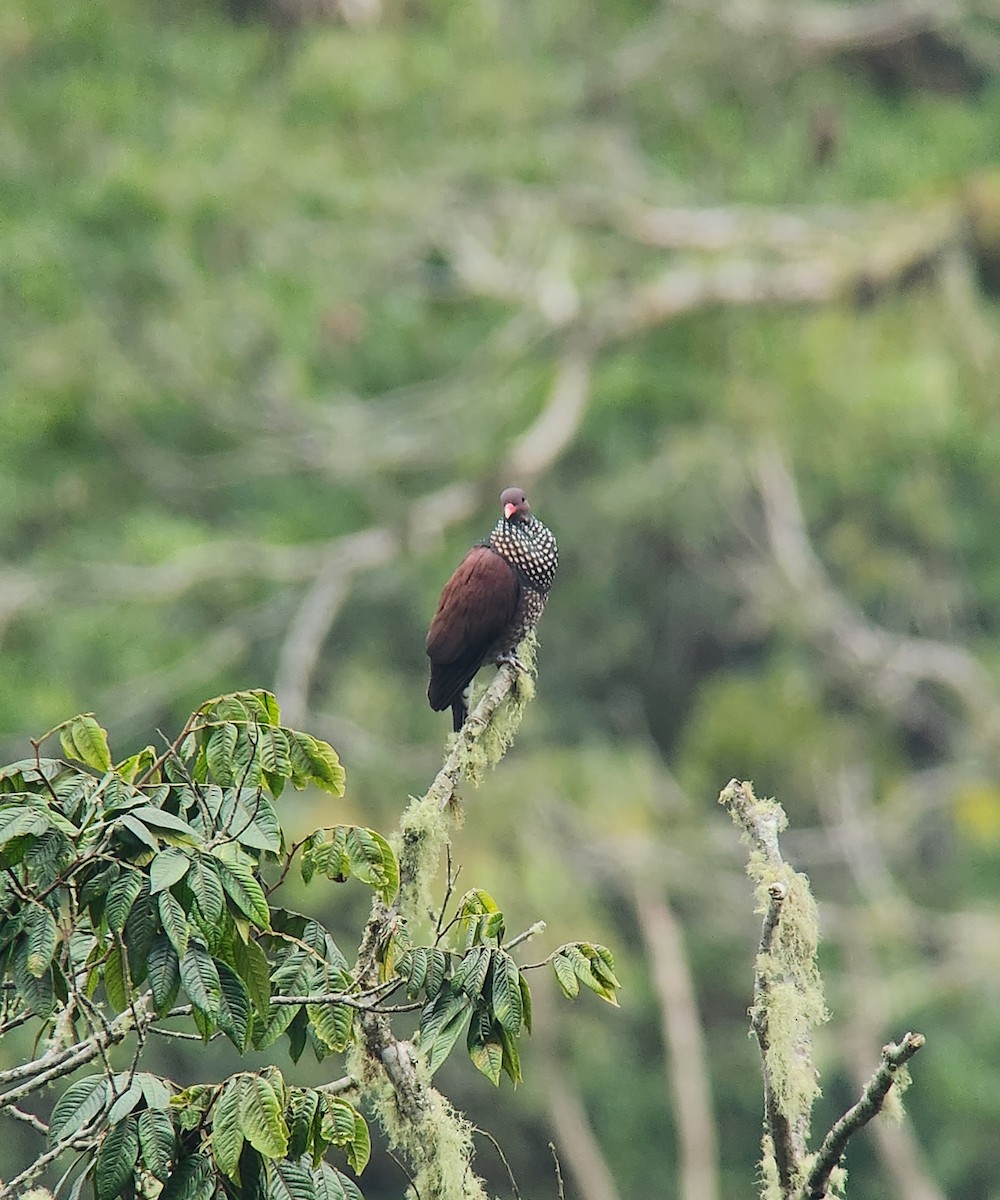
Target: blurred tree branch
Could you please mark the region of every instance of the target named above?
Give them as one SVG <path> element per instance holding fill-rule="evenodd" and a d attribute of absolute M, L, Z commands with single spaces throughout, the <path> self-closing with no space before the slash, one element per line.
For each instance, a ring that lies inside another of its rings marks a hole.
<path fill-rule="evenodd" d="M 962 646 L 933 639 L 896 634 L 872 623 L 856 605 L 835 588 L 810 541 L 795 482 L 779 446 L 772 440 L 761 445 L 754 460 L 755 473 L 763 510 L 766 540 L 762 559 L 738 571 L 738 577 L 761 620 L 772 622 L 777 612 L 790 612 L 805 634 L 824 654 L 863 686 L 883 706 L 898 716 L 917 700 L 918 688 L 927 681 L 943 686 L 962 704 L 968 723 L 994 752 L 1000 747 L 1000 702 L 989 674 L 971 652 Z"/>
<path fill-rule="evenodd" d="M 672 1094 L 672 1113 L 676 1123 L 680 1165 L 677 1196 L 682 1200 L 715 1200 L 719 1193 L 717 1131 L 712 1107 L 708 1063 L 695 991 L 685 949 L 682 931 L 669 905 L 637 882 L 632 900 L 650 966 L 653 985 L 658 997 L 666 1058 L 666 1074 Z"/>

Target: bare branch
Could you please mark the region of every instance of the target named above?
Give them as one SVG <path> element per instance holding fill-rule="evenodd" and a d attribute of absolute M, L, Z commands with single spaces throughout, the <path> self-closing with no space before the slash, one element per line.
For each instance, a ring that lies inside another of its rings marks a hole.
<path fill-rule="evenodd" d="M 301 724 L 308 712 L 308 692 L 327 635 L 359 572 L 386 564 L 399 550 L 398 538 L 385 529 L 374 528 L 339 540 L 328 551 L 322 566 L 309 587 L 293 619 L 281 647 L 275 679 L 275 688 L 290 725 Z"/>
<path fill-rule="evenodd" d="M 794 478 L 778 446 L 772 441 L 761 446 L 756 459 L 756 473 L 763 506 L 770 569 L 764 574 L 742 573 L 741 580 L 762 614 L 780 611 L 781 601 L 793 605 L 807 636 L 840 667 L 854 675 L 886 709 L 897 714 L 913 701 L 920 684 L 931 681 L 947 689 L 962 703 L 969 721 L 988 745 L 1000 750 L 1000 703 L 994 683 L 980 663 L 964 647 L 926 638 L 896 634 L 870 622 L 861 610 L 835 588 L 810 541 Z"/>
<path fill-rule="evenodd" d="M 667 1053 L 666 1071 L 673 1097 L 672 1109 L 677 1128 L 680 1162 L 680 1200 L 714 1200 L 718 1195 L 718 1158 L 716 1128 L 712 1107 L 706 1055 L 694 986 L 685 951 L 682 931 L 668 904 L 637 886 L 634 898 L 634 905 L 647 953 L 653 984 L 659 1000 L 664 1042 Z"/>
<path fill-rule="evenodd" d="M 574 345 L 567 349 L 559 361 L 555 379 L 547 403 L 538 416 L 512 447 L 508 458 L 512 476 L 527 484 L 543 472 L 575 438 L 586 412 L 591 378 L 593 355 L 589 350 Z"/>

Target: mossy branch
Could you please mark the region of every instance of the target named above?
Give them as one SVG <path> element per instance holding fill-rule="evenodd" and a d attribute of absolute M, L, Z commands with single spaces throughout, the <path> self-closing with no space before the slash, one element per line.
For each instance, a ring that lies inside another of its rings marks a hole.
<path fill-rule="evenodd" d="M 881 1064 L 865 1088 L 861 1098 L 831 1128 L 824 1140 L 801 1193 L 802 1200 L 821 1200 L 828 1195 L 832 1173 L 839 1165 L 849 1139 L 882 1110 L 893 1087 L 902 1088 L 909 1082 L 904 1065 L 925 1043 L 925 1037 L 919 1033 L 907 1032 L 898 1044 L 892 1043 L 883 1047 Z"/>
<path fill-rule="evenodd" d="M 424 796 L 410 799 L 393 840 L 400 867 L 400 890 L 391 907 L 376 897 L 360 943 L 354 977 L 365 991 L 380 983 L 380 964 L 393 933 L 402 924 L 421 920 L 431 908 L 432 887 L 452 828 L 461 816 L 457 791 L 463 779 L 477 785 L 488 767 L 496 765 L 507 751 L 520 724 L 525 705 L 534 696 L 534 637 L 530 637 L 518 650 L 525 672 L 510 664 L 503 664 L 450 746 L 441 767 Z M 352 1052 L 351 1075 L 359 1081 L 362 1099 L 373 1111 L 412 1174 L 412 1191 L 423 1200 L 486 1200 L 482 1184 L 471 1168 L 473 1154 L 472 1127 L 430 1083 L 413 1044 L 396 1038 L 386 1014 L 368 1010 L 360 1015 L 362 1037 Z"/>
<path fill-rule="evenodd" d="M 767 1196 L 791 1197 L 802 1181 L 813 1102 L 820 1093 L 812 1057 L 812 1028 L 828 1018 L 817 964 L 818 916 L 806 877 L 792 869 L 782 858 L 777 836 L 788 822 L 779 803 L 755 797 L 751 783 L 732 780 L 718 797 L 742 832 L 750 851 L 747 870 L 756 883 L 757 911 L 764 915 L 761 940 L 756 960 L 751 1025 L 760 1048 L 765 1097 L 765 1132 L 762 1164 Z"/>
<path fill-rule="evenodd" d="M 925 1042 L 922 1034 L 907 1033 L 899 1044 L 883 1047 L 881 1066 L 867 1086 L 860 1100 L 832 1126 L 815 1158 L 810 1159 L 807 1147 L 812 1104 L 819 1093 L 817 1073 L 812 1058 L 811 1030 L 817 1024 L 828 1019 L 816 959 L 818 932 L 817 910 L 806 878 L 783 861 L 777 836 L 788 823 L 782 807 L 773 800 L 756 798 L 750 783 L 731 780 L 718 799 L 726 807 L 750 848 L 747 871 L 756 882 L 757 911 L 763 914 L 761 937 L 755 965 L 751 1027 L 760 1048 L 764 1086 L 765 1125 L 762 1141 L 762 1195 L 765 1200 L 823 1200 L 831 1191 L 848 1139 L 884 1107 L 894 1084 L 906 1086 L 905 1063 Z"/>

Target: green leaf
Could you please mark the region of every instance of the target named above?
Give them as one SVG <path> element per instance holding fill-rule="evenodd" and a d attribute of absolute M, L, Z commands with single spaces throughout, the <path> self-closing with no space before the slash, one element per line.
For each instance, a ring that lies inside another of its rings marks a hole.
<path fill-rule="evenodd" d="M 350 863 L 352 873 L 360 880 L 373 886 L 387 905 L 391 904 L 399 888 L 399 869 L 397 860 L 388 842 L 379 834 L 373 830 L 355 826 L 346 826 L 345 850 Z"/>
<path fill-rule="evenodd" d="M 165 839 L 165 835 L 173 834 L 178 842 L 194 846 L 198 844 L 201 840 L 194 829 L 186 821 L 163 809 L 150 805 L 142 805 L 131 810 L 130 816 L 156 831 L 160 839 Z"/>
<path fill-rule="evenodd" d="M 120 1012 L 127 1008 L 132 998 L 132 991 L 127 974 L 127 957 L 120 944 L 116 943 L 109 953 L 103 969 L 103 980 L 107 999 L 115 1011 Z"/>
<path fill-rule="evenodd" d="M 612 967 L 607 961 L 611 956 L 606 947 L 600 947 L 587 943 L 571 943 L 560 948 L 560 955 L 570 963 L 577 978 L 593 991 L 614 1006 L 618 1006 L 616 990 L 620 985 L 614 975 Z"/>
<path fill-rule="evenodd" d="M 235 788 L 224 788 L 212 785 L 202 788 L 202 804 L 213 820 L 205 823 L 210 834 L 225 833 L 242 846 L 279 853 L 282 843 L 282 832 L 273 805 L 261 789 L 244 788 L 238 792 Z"/>
<path fill-rule="evenodd" d="M 280 727 L 266 726 L 260 729 L 259 749 L 262 768 L 269 773 L 282 777 L 288 777 L 292 772 L 289 754 L 289 740 L 285 732 Z"/>
<path fill-rule="evenodd" d="M 204 1154 L 196 1153 L 181 1159 L 177 1164 L 160 1193 L 158 1200 L 211 1200 L 216 1190 L 215 1180 L 211 1162 Z"/>
<path fill-rule="evenodd" d="M 465 894 L 460 903 L 457 915 L 457 922 L 466 948 L 492 940 L 496 945 L 502 940 L 504 929 L 504 919 L 502 913 L 491 896 L 482 889 L 473 889 Z"/>
<path fill-rule="evenodd" d="M 22 935 L 15 943 L 12 956 L 13 974 L 15 986 L 20 999 L 37 1016 L 48 1017 L 55 1005 L 52 968 L 47 966 L 38 977 L 28 967 L 28 940 Z"/>
<path fill-rule="evenodd" d="M 579 983 L 573 965 L 560 951 L 553 958 L 551 963 L 557 981 L 564 994 L 571 999 L 575 998 L 579 993 Z"/>
<path fill-rule="evenodd" d="M 143 1162 L 152 1175 L 162 1182 L 168 1178 L 170 1164 L 173 1160 L 176 1152 L 176 1138 L 173 1125 L 167 1112 L 154 1108 L 148 1108 L 138 1115 L 138 1133 Z"/>
<path fill-rule="evenodd" d="M 427 976 L 430 958 L 430 950 L 425 947 L 413 947 L 404 952 L 396 964 L 397 973 L 407 980 L 407 996 L 412 1000 L 419 994 L 424 985 Z"/>
<path fill-rule="evenodd" d="M 30 834 L 35 835 L 44 832 L 49 826 L 50 822 L 48 814 L 43 807 L 36 805 L 13 804 L 0 807 L 0 847 L 17 837 Z"/>
<path fill-rule="evenodd" d="M 518 1035 L 522 1022 L 522 1012 L 520 976 L 516 963 L 506 951 L 498 950 L 493 953 L 491 1004 L 495 1019 L 515 1037 Z"/>
<path fill-rule="evenodd" d="M 530 989 L 526 978 L 523 972 L 519 972 L 519 981 L 522 1009 L 522 1020 L 525 1028 L 529 1034 L 532 1032 L 532 1003 Z"/>
<path fill-rule="evenodd" d="M 364 1200 L 362 1194 L 355 1183 L 342 1173 L 324 1161 L 314 1168 L 313 1173 L 316 1200 Z"/>
<path fill-rule="evenodd" d="M 494 951 L 483 946 L 475 946 L 466 953 L 453 975 L 451 982 L 452 988 L 456 990 L 461 989 L 470 999 L 475 1000 L 480 996 L 484 987 Z"/>
<path fill-rule="evenodd" d="M 113 1125 L 132 1112 L 143 1097 L 142 1088 L 136 1079 L 129 1080 L 127 1075 L 119 1075 L 114 1077 L 114 1087 L 120 1093 L 114 1101 L 108 1113 L 107 1120 L 109 1125 Z"/>
<path fill-rule="evenodd" d="M 519 1060 L 519 1053 L 516 1040 L 503 1026 L 496 1024 L 494 1028 L 500 1037 L 503 1047 L 503 1069 L 515 1086 L 522 1081 L 522 1077 Z"/>
<path fill-rule="evenodd" d="M 226 722 L 212 731 L 205 744 L 205 753 L 207 765 L 212 777 L 216 783 L 224 787 L 232 785 L 235 780 L 233 757 L 239 735 L 236 724 Z"/>
<path fill-rule="evenodd" d="M 503 1045 L 497 1026 L 487 1011 L 480 1010 L 474 1014 L 469 1026 L 467 1038 L 467 1049 L 471 1060 L 478 1070 L 488 1078 L 494 1085 L 498 1087 L 503 1061 Z"/>
<path fill-rule="evenodd" d="M 131 869 L 125 869 L 108 890 L 105 905 L 104 915 L 109 928 L 114 932 L 120 932 L 124 929 L 125 923 L 133 904 L 143 888 L 143 874 Z"/>
<path fill-rule="evenodd" d="M 272 982 L 275 993 L 286 995 L 300 995 L 308 992 L 318 972 L 318 964 L 315 958 L 308 956 L 301 950 L 295 950 L 274 973 Z M 272 1006 L 264 1019 L 262 1029 L 259 1022 L 254 1032 L 254 1044 L 257 1049 L 264 1049 L 273 1044 L 288 1028 L 301 1010 L 295 1005 Z"/>
<path fill-rule="evenodd" d="M 340 826 L 333 830 L 333 837 L 330 842 L 314 835 L 303 854 L 302 861 L 303 878 L 307 883 L 316 869 L 333 882 L 343 882 L 350 876 L 351 864 L 346 851 L 346 826 Z"/>
<path fill-rule="evenodd" d="M 116 821 L 115 826 L 128 831 L 132 836 L 155 852 L 159 849 L 159 844 L 151 832 L 145 825 L 130 814 L 125 814 Z"/>
<path fill-rule="evenodd" d="M 427 1059 L 429 1071 L 432 1075 L 449 1055 L 464 1027 L 473 1007 L 472 1002 L 463 992 L 455 993 L 450 986 L 443 989 L 432 1003 L 425 1008 L 421 1016 L 420 1029 L 420 1046 Z"/>
<path fill-rule="evenodd" d="M 321 1125 L 322 1138 L 326 1143 L 341 1146 L 348 1145 L 355 1136 L 355 1118 L 357 1114 L 353 1106 L 340 1096 L 333 1096 L 323 1093 L 321 1099 L 322 1106 Z"/>
<path fill-rule="evenodd" d="M 139 1144 L 146 1170 L 162 1182 L 167 1179 L 176 1151 L 176 1136 L 174 1132 L 174 1125 L 168 1114 L 161 1109 L 150 1109 L 140 1111 L 138 1124 L 139 1134 Z"/>
<path fill-rule="evenodd" d="M 179 901 L 167 890 L 158 894 L 158 909 L 163 930 L 179 956 L 183 956 L 187 951 L 190 933 L 190 927 L 185 913 Z"/>
<path fill-rule="evenodd" d="M 114 767 L 116 773 L 129 783 L 134 783 L 137 778 L 150 770 L 157 759 L 156 749 L 151 745 L 147 745 L 139 752 L 125 759 Z"/>
<path fill-rule="evenodd" d="M 261 724 L 280 725 L 280 710 L 278 702 L 274 694 L 264 689 L 252 689 L 240 694 L 246 697 L 248 703 L 252 703 L 255 709 L 258 720 Z"/>
<path fill-rule="evenodd" d="M 80 889 L 80 907 L 85 908 L 91 908 L 93 917 L 96 922 L 100 919 L 99 912 L 103 910 L 103 906 L 94 903 L 103 900 L 113 882 L 118 878 L 122 869 L 118 864 L 114 862 L 88 876 Z"/>
<path fill-rule="evenodd" d="M 243 913 L 262 929 L 270 929 L 270 910 L 262 888 L 254 875 L 249 860 L 231 844 L 216 848 L 213 853 L 219 861 L 218 868 L 222 886 L 239 911 Z"/>
<path fill-rule="evenodd" d="M 345 788 L 345 773 L 332 746 L 307 734 L 287 729 L 289 736 L 289 753 L 293 786 L 300 789 L 310 782 L 333 795 L 343 796 Z"/>
<path fill-rule="evenodd" d="M 352 1037 L 354 1024 L 354 1009 L 345 1004 L 333 1003 L 321 1005 L 307 1005 L 308 1017 L 314 1031 L 319 1039 L 327 1049 L 338 1052 L 345 1050 L 350 1043 Z"/>
<path fill-rule="evenodd" d="M 281 1158 L 286 1155 L 288 1146 L 288 1130 L 277 1094 L 269 1082 L 260 1076 L 247 1076 L 245 1088 L 241 1095 L 240 1114 L 240 1125 L 247 1141 L 266 1158 Z"/>
<path fill-rule="evenodd" d="M 448 957 L 446 953 L 435 946 L 429 950 L 428 967 L 424 988 L 426 995 L 430 998 L 434 998 L 438 993 L 443 985 L 446 975 L 448 963 Z"/>
<path fill-rule="evenodd" d="M 161 1077 L 147 1072 L 138 1072 L 135 1077 L 140 1086 L 143 1096 L 148 1107 L 154 1109 L 164 1109 L 168 1107 L 172 1093 L 168 1086 Z"/>
<path fill-rule="evenodd" d="M 179 957 L 175 947 L 167 936 L 160 934 L 155 937 L 148 956 L 148 978 L 157 1014 L 162 1015 L 172 1007 L 178 993 L 180 982 Z"/>
<path fill-rule="evenodd" d="M 312 1173 L 308 1166 L 300 1162 L 284 1160 L 274 1164 L 274 1170 L 271 1176 L 268 1193 L 268 1200 L 315 1200 L 316 1193 Z"/>
<path fill-rule="evenodd" d="M 206 921 L 216 926 L 221 920 L 225 904 L 225 896 L 216 860 L 208 854 L 197 854 L 193 859 L 186 881 L 191 890 Z"/>
<path fill-rule="evenodd" d="M 191 941 L 187 952 L 180 960 L 179 967 L 181 983 L 191 1003 L 213 1021 L 217 1019 L 221 997 L 221 986 L 216 962 L 208 952 L 199 942 Z"/>
<path fill-rule="evenodd" d="M 110 1126 L 97 1153 L 94 1172 L 96 1193 L 99 1200 L 116 1200 L 122 1194 L 126 1181 L 130 1180 L 135 1169 L 139 1152 L 139 1143 L 136 1118 L 130 1115 Z"/>
<path fill-rule="evenodd" d="M 37 979 L 46 973 L 53 959 L 57 943 L 57 926 L 52 914 L 40 904 L 30 903 L 24 909 L 23 926 L 27 940 L 26 951 L 26 964 L 28 972 Z"/>
<path fill-rule="evenodd" d="M 224 962 L 216 960 L 221 989 L 221 996 L 217 1023 L 239 1052 L 244 1054 L 248 1045 L 251 1027 L 251 1003 L 247 989 L 240 977 Z"/>
<path fill-rule="evenodd" d="M 155 895 L 169 888 L 183 878 L 191 865 L 191 857 L 180 848 L 170 847 L 157 854 L 150 864 L 149 871 L 151 893 Z"/>
<path fill-rule="evenodd" d="M 353 1135 L 346 1147 L 346 1154 L 348 1163 L 356 1174 L 362 1174 L 370 1158 L 371 1148 L 370 1132 L 367 1123 L 362 1115 L 355 1109 L 354 1114 L 354 1130 Z"/>
<path fill-rule="evenodd" d="M 237 939 L 233 945 L 233 965 L 243 981 L 257 1014 L 267 1018 L 270 1008 L 269 1002 L 271 993 L 268 961 L 260 947 L 252 940 L 246 943 Z"/>
<path fill-rule="evenodd" d="M 294 1088 L 291 1094 L 289 1107 L 291 1115 L 288 1154 L 290 1159 L 298 1159 L 309 1151 L 312 1139 L 313 1124 L 319 1108 L 320 1097 L 315 1090 L 307 1088 Z"/>
<path fill-rule="evenodd" d="M 87 1126 L 104 1108 L 109 1097 L 106 1079 L 101 1075 L 92 1075 L 71 1084 L 58 1099 L 49 1118 L 48 1144 L 50 1148 Z"/>
<path fill-rule="evenodd" d="M 356 1173 L 361 1173 L 367 1164 L 371 1147 L 368 1126 L 361 1114 L 346 1100 L 341 1097 L 323 1094 L 321 1100 L 320 1138 L 322 1142 L 344 1147 L 348 1162 Z"/>
<path fill-rule="evenodd" d="M 213 1110 L 211 1144 L 213 1157 L 219 1170 L 231 1179 L 235 1176 L 244 1141 L 240 1118 L 243 1094 L 247 1083 L 247 1077 L 242 1074 L 229 1078 Z"/>
<path fill-rule="evenodd" d="M 39 835 L 31 837 L 26 848 L 23 860 L 25 868 L 30 872 L 33 887 L 37 892 L 55 881 L 61 870 L 66 867 L 74 855 L 72 845 L 64 832 L 60 829 L 50 828 Z"/>
<path fill-rule="evenodd" d="M 590 956 L 591 966 L 595 974 L 604 984 L 619 990 L 621 986 L 614 973 L 614 960 L 611 950 L 601 944 L 593 943 L 588 948 L 594 953 Z"/>
<path fill-rule="evenodd" d="M 180 1132 L 189 1132 L 204 1124 L 205 1118 L 217 1096 L 217 1087 L 205 1084 L 195 1084 L 172 1096 L 170 1103 L 170 1111 Z"/>
<path fill-rule="evenodd" d="M 61 744 L 66 757 L 83 763 L 102 772 L 110 771 L 112 766 L 107 734 L 91 714 L 81 714 L 62 725 L 59 730 Z"/>
<path fill-rule="evenodd" d="M 134 903 L 126 921 L 123 937 L 127 952 L 130 977 L 134 986 L 138 988 L 147 977 L 148 957 L 157 930 L 156 905 L 149 895 L 147 878 L 143 878 L 142 889 L 139 896 Z"/>

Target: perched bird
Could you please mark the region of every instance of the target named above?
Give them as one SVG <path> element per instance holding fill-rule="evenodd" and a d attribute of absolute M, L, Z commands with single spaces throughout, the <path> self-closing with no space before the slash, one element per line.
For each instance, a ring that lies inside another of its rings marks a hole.
<path fill-rule="evenodd" d="M 427 635 L 426 650 L 430 660 L 429 704 L 437 712 L 451 706 L 454 731 L 460 730 L 467 716 L 472 679 L 485 663 L 517 662 L 513 652 L 541 617 L 558 563 L 557 543 L 551 531 L 532 514 L 524 491 L 510 486 L 500 496 L 502 515 L 486 540 L 471 549 L 445 586 Z"/>

